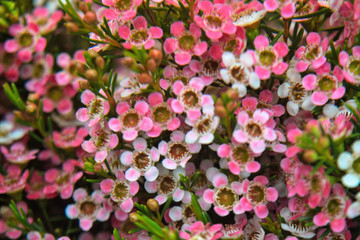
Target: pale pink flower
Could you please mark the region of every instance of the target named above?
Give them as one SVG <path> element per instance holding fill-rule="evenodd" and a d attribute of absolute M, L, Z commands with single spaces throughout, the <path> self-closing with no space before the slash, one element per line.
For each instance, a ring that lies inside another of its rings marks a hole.
<path fill-rule="evenodd" d="M 55 240 L 55 238 L 52 234 L 48 233 L 41 233 L 37 231 L 31 231 L 27 233 L 27 240 Z"/>
<path fill-rule="evenodd" d="M 185 66 L 182 70 L 178 70 L 178 69 L 170 65 L 168 65 L 164 68 L 164 72 L 163 74 L 164 78 L 159 80 L 160 87 L 165 90 L 167 90 L 171 85 L 177 81 L 181 80 L 185 86 L 190 80 L 190 79 L 196 75 L 197 74 L 193 72 L 189 66 Z"/>
<path fill-rule="evenodd" d="M 27 183 L 27 179 L 29 175 L 29 169 L 26 169 L 23 173 L 21 169 L 21 168 L 15 165 L 9 165 L 6 169 L 6 175 L 0 175 L 0 194 L 6 193 L 9 194 L 13 194 L 23 190 L 25 187 Z"/>
<path fill-rule="evenodd" d="M 352 53 L 351 57 L 346 51 L 341 51 L 339 55 L 339 62 L 340 64 L 343 68 L 342 74 L 343 74 L 346 81 L 355 85 L 360 85 L 360 65 L 358 64 L 360 61 L 360 46 L 354 46 L 352 49 Z"/>
<path fill-rule="evenodd" d="M 121 80 L 119 85 L 120 85 L 119 89 L 117 90 L 120 94 L 120 97 L 124 99 L 127 99 L 134 95 L 140 94 L 142 91 L 143 90 L 147 88 L 149 84 L 144 84 L 139 82 L 137 74 L 134 73 L 129 76 Z"/>
<path fill-rule="evenodd" d="M 36 158 L 35 154 L 39 151 L 38 149 L 32 150 L 27 150 L 25 144 L 21 142 L 17 142 L 17 143 L 12 144 L 8 150 L 5 146 L 1 146 L 1 152 L 4 156 L 7 161 L 13 164 L 25 164 L 32 160 Z"/>
<path fill-rule="evenodd" d="M 288 67 L 288 63 L 283 62 L 283 58 L 288 54 L 288 47 L 286 43 L 277 41 L 273 46 L 269 46 L 269 41 L 267 37 L 262 35 L 260 35 L 255 38 L 254 42 L 255 50 L 255 56 L 253 53 L 252 57 L 254 58 L 255 71 L 261 80 L 265 80 L 271 77 L 271 73 L 278 75 L 284 74 Z"/>
<path fill-rule="evenodd" d="M 0 121 L 0 144 L 3 145 L 7 145 L 13 143 L 13 142 L 22 138 L 23 138 L 27 131 L 27 129 L 23 127 L 18 127 L 20 126 L 15 125 L 14 118 L 13 120 L 11 116 L 9 119 L 6 119 L 2 121 Z"/>
<path fill-rule="evenodd" d="M 95 161 L 99 162 L 103 162 L 106 158 L 108 156 L 108 152 L 113 149 L 118 145 L 119 141 L 117 134 L 111 132 L 107 125 L 105 126 L 101 126 L 101 124 L 97 124 L 91 129 L 90 134 L 91 138 L 88 140 L 84 141 L 81 145 L 84 150 L 89 153 L 95 153 Z"/>
<path fill-rule="evenodd" d="M 30 180 L 31 184 L 27 184 L 25 188 L 25 190 L 27 193 L 26 198 L 30 200 L 35 200 L 39 199 L 52 198 L 56 196 L 56 194 L 52 196 L 44 194 L 43 191 L 43 189 L 46 185 L 45 178 L 44 180 L 44 175 L 39 172 L 41 171 L 35 170 L 34 170 L 31 175 Z"/>
<path fill-rule="evenodd" d="M 123 139 L 127 141 L 133 141 L 138 135 L 139 131 L 147 132 L 151 130 L 153 126 L 153 121 L 147 116 L 150 110 L 149 105 L 144 101 L 137 101 L 132 109 L 127 102 L 121 102 L 117 104 L 116 111 L 119 115 L 119 118 L 111 118 L 108 123 L 111 130 L 117 132 L 121 131 L 123 135 Z"/>
<path fill-rule="evenodd" d="M 328 38 L 321 39 L 320 35 L 315 32 L 311 32 L 306 36 L 307 46 L 300 46 L 297 50 L 295 54 L 295 59 L 299 61 L 296 63 L 295 68 L 298 72 L 302 72 L 306 71 L 311 64 L 312 69 L 316 70 L 320 68 L 326 61 L 325 54 L 328 48 L 329 42 Z"/>
<path fill-rule="evenodd" d="M 63 12 L 60 10 L 54 11 L 56 12 L 50 13 L 49 10 L 45 7 L 38 7 L 34 9 L 32 13 L 25 14 L 25 18 L 27 22 L 28 23 L 32 22 L 38 26 L 40 34 L 43 35 L 47 34 L 55 30 L 59 21 L 61 20 L 63 16 Z"/>
<path fill-rule="evenodd" d="M 81 79 L 77 74 L 76 68 L 77 64 L 82 63 L 80 64 L 85 64 L 85 58 L 83 54 L 84 50 L 79 50 L 74 53 L 73 58 L 67 53 L 61 53 L 57 56 L 56 61 L 58 66 L 62 67 L 62 71 L 60 71 L 55 74 L 55 78 L 58 85 L 63 86 L 70 84 L 75 88 L 77 89 L 79 88 L 78 81 Z"/>
<path fill-rule="evenodd" d="M 22 78 L 26 79 L 30 79 L 26 84 L 26 85 L 31 84 L 36 84 L 36 81 L 37 82 L 41 82 L 44 78 L 48 77 L 52 72 L 53 67 L 54 63 L 54 59 L 52 55 L 51 54 L 37 53 L 33 56 L 33 60 L 31 64 L 25 64 L 21 67 L 20 74 Z M 28 83 L 30 82 L 35 82 L 35 83 Z"/>
<path fill-rule="evenodd" d="M 279 9 L 283 18 L 290 18 L 295 14 L 296 8 L 296 1 L 287 0 L 283 1 L 279 0 L 265 0 L 264 5 L 266 11 L 271 12 L 275 11 L 275 10 Z"/>
<path fill-rule="evenodd" d="M 213 111 L 211 111 L 205 114 L 202 114 L 200 118 L 193 122 L 188 122 L 187 124 L 193 127 L 192 130 L 188 131 L 185 136 L 185 142 L 189 144 L 194 144 L 192 143 L 198 142 L 201 144 L 209 144 L 213 142 L 214 138 L 214 133 L 216 130 L 220 121 L 219 117 L 214 115 Z"/>
<path fill-rule="evenodd" d="M 185 65 L 189 63 L 193 55 L 200 56 L 206 52 L 208 46 L 206 42 L 200 40 L 201 34 L 201 30 L 195 23 L 191 23 L 189 30 L 186 30 L 183 22 L 177 21 L 172 24 L 170 30 L 174 38 L 167 38 L 164 43 L 164 51 L 168 54 L 175 53 L 175 62 L 180 65 Z"/>
<path fill-rule="evenodd" d="M 53 196 L 59 193 L 62 199 L 67 199 L 71 197 L 73 192 L 75 183 L 83 176 L 83 172 L 79 171 L 75 168 L 78 164 L 76 160 L 68 160 L 62 164 L 62 170 L 55 168 L 48 169 L 45 173 L 45 180 L 47 184 L 43 189 L 43 193 L 47 195 Z"/>
<path fill-rule="evenodd" d="M 121 0 L 102 0 L 103 4 L 110 7 L 110 8 L 105 9 L 103 14 L 107 19 L 114 20 L 129 20 L 135 17 L 137 12 L 137 8 L 140 6 L 143 1 L 144 0 L 131 0 L 127 1 Z"/>
<path fill-rule="evenodd" d="M 116 178 L 115 180 L 111 179 L 105 179 L 101 181 L 100 187 L 104 194 L 110 194 L 110 197 L 112 201 L 116 202 L 123 212 L 128 213 L 132 210 L 132 209 L 134 205 L 132 198 L 138 191 L 139 189 L 139 185 L 137 181 L 131 181 L 131 182 L 126 179 L 124 173 L 121 171 L 117 171 L 116 174 Z"/>
<path fill-rule="evenodd" d="M 256 215 L 261 219 L 267 217 L 268 213 L 269 213 L 268 209 L 266 205 L 269 202 L 275 202 L 278 197 L 278 191 L 273 187 L 265 187 L 268 183 L 268 179 L 264 176 L 258 176 L 253 179 L 255 180 L 250 181 L 246 178 L 242 183 L 243 197 L 240 199 L 238 208 L 235 208 L 234 211 L 240 213 L 254 209 Z"/>
<path fill-rule="evenodd" d="M 81 95 L 81 101 L 85 106 L 86 104 L 86 108 L 82 108 L 78 109 L 76 113 L 76 117 L 79 121 L 84 122 L 90 121 L 88 123 L 88 127 L 92 127 L 99 123 L 102 118 L 109 112 L 110 108 L 109 102 L 100 97 L 97 97 L 94 93 L 89 90 L 85 90 Z M 102 94 L 102 92 L 99 93 Z"/>
<path fill-rule="evenodd" d="M 180 232 L 180 237 L 186 240 L 196 239 L 200 239 L 201 238 L 205 240 L 215 240 L 219 239 L 224 235 L 221 231 L 223 227 L 221 224 L 215 224 L 210 226 L 210 223 L 209 223 L 205 225 L 202 223 L 204 222 L 198 221 L 189 226 L 188 230 L 190 233 L 183 231 Z"/>
<path fill-rule="evenodd" d="M 204 55 L 200 56 L 200 60 L 196 60 L 196 59 L 190 61 L 189 67 L 193 72 L 198 74 L 206 86 L 211 85 L 211 84 L 214 80 L 219 79 L 221 78 L 220 74 L 221 62 L 222 52 L 218 45 L 213 45 L 210 49 L 208 53 L 202 54 Z M 214 47 L 215 51 L 211 51 Z M 217 52 L 214 55 L 213 52 Z"/>
<path fill-rule="evenodd" d="M 259 109 L 254 112 L 251 118 L 246 111 L 242 111 L 238 113 L 237 118 L 237 122 L 240 128 L 233 132 L 233 137 L 236 142 L 241 143 L 249 143 L 250 148 L 253 152 L 257 154 L 261 153 L 265 150 L 266 146 L 266 141 L 272 141 L 276 140 L 277 136 L 273 128 L 268 126 L 267 127 L 267 122 L 272 119 L 268 112 Z"/>
<path fill-rule="evenodd" d="M 202 1 L 198 3 L 199 9 L 203 11 L 202 16 L 196 15 L 194 18 L 195 22 L 205 31 L 207 37 L 209 37 L 212 41 L 216 41 L 221 38 L 225 34 L 234 34 L 236 31 L 236 27 L 233 23 L 233 21 L 231 18 L 231 14 L 232 10 L 231 6 L 219 3 L 214 4 L 210 1 Z"/>
<path fill-rule="evenodd" d="M 8 221 L 16 218 L 9 206 L 2 205 L 0 208 L 0 235 L 4 234 L 8 239 L 17 239 L 21 236 L 22 232 L 21 230 L 12 227 L 7 224 Z M 22 209 L 26 215 L 28 212 L 28 207 L 26 203 L 27 202 L 22 201 L 17 203 L 16 204 L 18 210 Z M 23 227 L 21 223 L 19 222 L 18 222 L 14 224 L 18 227 Z M 29 220 L 31 221 L 31 217 Z"/>
<path fill-rule="evenodd" d="M 55 131 L 53 133 L 53 140 L 56 146 L 60 148 L 75 148 L 80 146 L 84 140 L 84 139 L 88 134 L 88 130 L 84 128 L 68 127 L 63 129 L 62 130 L 61 132 Z"/>
<path fill-rule="evenodd" d="M 265 16 L 266 12 L 262 3 L 258 1 L 254 0 L 247 3 L 243 1 L 238 2 L 234 7 L 234 9 L 232 15 L 232 19 L 234 20 L 234 24 L 237 26 L 245 27 L 250 26 L 258 22 Z"/>
<path fill-rule="evenodd" d="M 65 212 L 67 217 L 71 219 L 79 219 L 79 224 L 80 228 L 84 231 L 89 231 L 92 226 L 94 221 L 98 220 L 103 222 L 109 219 L 110 214 L 102 205 L 104 198 L 102 193 L 98 190 L 94 191 L 90 197 L 87 192 L 84 188 L 77 188 L 73 194 L 73 198 L 76 204 L 70 204 L 66 206 Z"/>
<path fill-rule="evenodd" d="M 152 149 L 147 148 L 147 143 L 145 139 L 141 138 L 138 138 L 133 141 L 134 152 L 126 151 L 121 155 L 120 160 L 122 164 L 130 167 L 125 173 L 126 179 L 130 181 L 134 181 L 138 180 L 143 175 L 147 181 L 154 181 L 158 176 L 159 172 L 158 168 L 154 166 L 155 162 L 158 162 L 160 158 L 160 154 L 158 150 L 154 147 L 150 148 Z"/>
<path fill-rule="evenodd" d="M 10 53 L 6 52 L 4 48 L 4 43 L 0 44 L 0 75 L 4 74 L 4 75 L 8 81 L 12 82 L 16 82 L 18 80 L 20 73 L 19 75 L 19 70 L 21 63 L 21 61 L 17 58 L 16 53 Z"/>
<path fill-rule="evenodd" d="M 124 48 L 128 49 L 132 49 L 134 46 L 138 48 L 144 47 L 145 49 L 149 49 L 153 47 L 155 43 L 154 39 L 158 39 L 162 37 L 163 33 L 162 29 L 159 27 L 153 27 L 147 28 L 147 22 L 144 16 L 138 16 L 132 20 L 132 24 L 134 28 L 131 31 L 128 25 L 121 25 L 118 29 L 119 36 L 126 41 L 122 44 Z"/>

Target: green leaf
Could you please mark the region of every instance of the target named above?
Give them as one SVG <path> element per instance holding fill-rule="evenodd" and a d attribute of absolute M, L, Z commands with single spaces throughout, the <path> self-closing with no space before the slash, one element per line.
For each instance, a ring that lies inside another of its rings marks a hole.
<path fill-rule="evenodd" d="M 283 34 L 284 32 L 284 30 L 281 30 L 275 37 L 271 42 L 271 45 L 274 45 L 279 39 Z"/>
<path fill-rule="evenodd" d="M 325 14 L 331 11 L 330 10 L 329 8 L 324 8 L 320 10 L 313 13 L 308 14 L 300 16 L 294 17 L 291 19 L 305 19 L 318 16 Z"/>
<path fill-rule="evenodd" d="M 167 200 L 163 208 L 160 217 L 161 215 L 161 219 L 163 219 L 163 217 L 166 211 L 169 207 L 172 201 L 173 197 L 174 196 L 170 196 Z"/>

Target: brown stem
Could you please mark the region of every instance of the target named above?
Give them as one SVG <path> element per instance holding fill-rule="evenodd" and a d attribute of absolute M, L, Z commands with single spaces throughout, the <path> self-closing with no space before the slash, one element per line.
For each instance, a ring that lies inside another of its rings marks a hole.
<path fill-rule="evenodd" d="M 189 0 L 190 8 L 190 15 L 189 13 L 191 21 L 193 22 L 194 20 L 194 0 Z"/>
<path fill-rule="evenodd" d="M 157 24 L 151 12 L 147 7 L 144 1 L 143 0 L 142 4 L 144 8 L 148 14 L 154 25 L 157 26 Z"/>

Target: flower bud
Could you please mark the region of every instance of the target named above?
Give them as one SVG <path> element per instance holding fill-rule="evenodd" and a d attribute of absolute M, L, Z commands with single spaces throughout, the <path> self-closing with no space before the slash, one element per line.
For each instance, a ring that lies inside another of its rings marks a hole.
<path fill-rule="evenodd" d="M 157 65 L 154 59 L 151 58 L 147 60 L 146 66 L 149 71 L 154 72 L 156 69 Z"/>
<path fill-rule="evenodd" d="M 35 93 L 31 93 L 29 94 L 27 100 L 28 98 L 28 101 L 34 102 L 38 100 L 39 100 L 40 97 L 39 94 Z"/>
<path fill-rule="evenodd" d="M 138 220 L 137 213 L 135 212 L 133 212 L 129 214 L 129 220 L 133 223 L 137 222 Z"/>
<path fill-rule="evenodd" d="M 79 28 L 75 23 L 71 22 L 67 22 L 63 24 L 65 25 L 65 26 L 69 32 L 78 32 L 79 30 Z"/>
<path fill-rule="evenodd" d="M 91 24 L 95 23 L 95 22 L 97 18 L 95 13 L 91 11 L 90 11 L 86 13 L 84 17 L 84 21 L 89 24 Z"/>
<path fill-rule="evenodd" d="M 105 65 L 105 61 L 101 56 L 97 56 L 95 60 L 95 62 L 96 66 L 100 68 L 102 70 L 103 70 Z"/>
<path fill-rule="evenodd" d="M 99 56 L 99 55 L 95 50 L 91 49 L 89 50 L 88 51 L 88 52 L 91 58 L 95 58 Z"/>
<path fill-rule="evenodd" d="M 94 69 L 88 69 L 90 70 L 86 70 L 85 75 L 86 79 L 91 82 L 93 82 L 97 81 L 98 77 L 98 74 L 96 70 Z"/>
<path fill-rule="evenodd" d="M 138 79 L 140 83 L 145 84 L 150 83 L 152 82 L 152 78 L 151 77 L 148 73 L 144 72 L 145 73 L 141 73 L 138 75 Z"/>
<path fill-rule="evenodd" d="M 152 58 L 157 62 L 155 63 L 160 64 L 162 60 L 163 56 L 161 51 L 156 49 L 152 49 L 149 54 L 151 58 Z"/>
<path fill-rule="evenodd" d="M 103 79 L 101 79 L 104 84 L 107 85 L 109 80 L 109 78 L 108 74 L 106 74 L 101 78 Z"/>
<path fill-rule="evenodd" d="M 88 81 L 84 80 L 80 80 L 79 83 L 79 87 L 81 90 L 85 90 L 89 88 L 90 85 L 89 85 Z"/>
<path fill-rule="evenodd" d="M 229 88 L 226 93 L 227 93 L 230 98 L 234 100 L 238 100 L 239 98 L 239 94 L 235 89 L 231 88 Z"/>
<path fill-rule="evenodd" d="M 303 154 L 303 156 L 304 160 L 308 163 L 312 163 L 316 161 L 318 157 L 318 153 L 317 155 L 316 151 L 312 150 L 306 150 Z"/>
<path fill-rule="evenodd" d="M 78 62 L 77 62 L 75 66 L 77 72 L 84 73 L 86 70 L 84 63 Z"/>
<path fill-rule="evenodd" d="M 130 57 L 124 57 L 121 59 L 121 63 L 127 67 L 130 68 L 132 68 L 136 63 L 134 59 Z"/>
<path fill-rule="evenodd" d="M 151 198 L 147 200 L 147 207 L 153 212 L 157 212 L 159 209 L 159 204 L 157 200 L 153 198 Z"/>
<path fill-rule="evenodd" d="M 329 145 L 330 147 L 330 142 L 328 138 L 329 137 L 323 136 L 325 137 L 320 137 L 319 141 L 318 143 L 320 148 L 326 151 L 328 151 Z"/>
<path fill-rule="evenodd" d="M 64 21 L 68 22 L 71 21 L 72 21 L 72 20 L 71 16 L 66 13 L 64 17 L 63 16 Z"/>
<path fill-rule="evenodd" d="M 221 118 L 225 118 L 227 115 L 226 109 L 225 109 L 223 105 L 215 105 L 215 114 Z"/>
<path fill-rule="evenodd" d="M 95 163 L 94 166 L 94 172 L 100 172 L 102 169 L 102 167 L 100 163 Z"/>
<path fill-rule="evenodd" d="M 26 107 L 26 112 L 30 114 L 35 112 L 37 108 L 37 105 L 35 103 L 31 102 L 27 102 Z"/>
<path fill-rule="evenodd" d="M 89 11 L 89 8 L 87 3 L 85 2 L 80 2 L 79 5 L 80 10 L 85 14 Z"/>
<path fill-rule="evenodd" d="M 236 109 L 237 105 L 237 103 L 233 101 L 231 101 L 226 104 L 226 109 L 230 112 L 234 111 Z"/>

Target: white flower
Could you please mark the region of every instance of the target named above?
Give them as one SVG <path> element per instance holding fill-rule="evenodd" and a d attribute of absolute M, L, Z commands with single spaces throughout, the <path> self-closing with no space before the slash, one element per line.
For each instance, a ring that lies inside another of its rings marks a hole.
<path fill-rule="evenodd" d="M 26 133 L 24 129 L 20 128 L 16 128 L 13 123 L 5 120 L 0 122 L 0 145 L 5 145 L 10 144 L 16 140 L 21 139 L 25 134 Z"/>
<path fill-rule="evenodd" d="M 342 183 L 347 187 L 352 188 L 357 187 L 360 183 L 360 140 L 358 140 L 353 143 L 352 148 L 352 154 L 348 152 L 343 152 L 339 157 L 337 161 L 338 165 L 341 170 L 346 171 L 346 173 L 342 178 Z"/>

